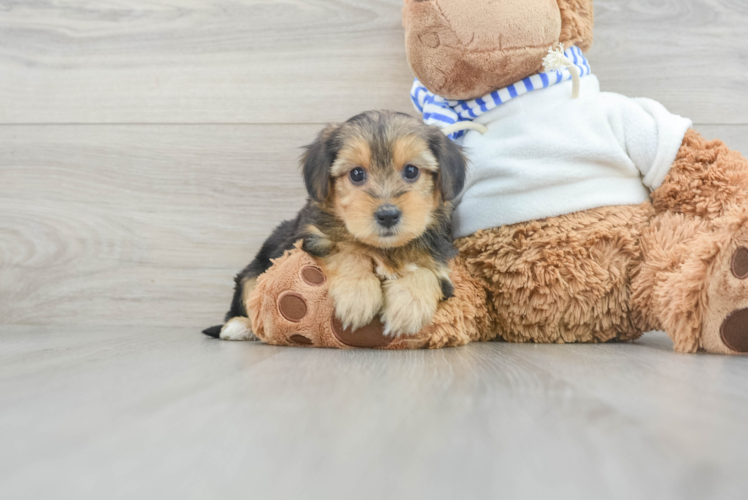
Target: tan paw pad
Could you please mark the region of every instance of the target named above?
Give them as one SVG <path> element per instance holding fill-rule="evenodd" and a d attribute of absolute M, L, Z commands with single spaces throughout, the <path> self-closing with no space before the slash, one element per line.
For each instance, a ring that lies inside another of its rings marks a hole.
<path fill-rule="evenodd" d="M 279 298 L 278 305 L 278 309 L 281 315 L 287 320 L 291 322 L 299 322 L 306 316 L 308 308 L 305 300 L 301 295 L 294 293 L 285 293 Z"/>
<path fill-rule="evenodd" d="M 326 278 L 321 269 L 317 267 L 313 266 L 307 266 L 302 269 L 300 273 L 302 279 L 307 285 L 314 286 L 321 286 L 326 282 Z"/>
<path fill-rule="evenodd" d="M 388 337 L 384 335 L 384 326 L 378 317 L 371 323 L 354 331 L 350 328 L 344 329 L 342 324 L 338 319 L 333 316 L 332 321 L 332 328 L 333 332 L 339 341 L 350 347 L 367 348 L 381 348 L 389 346 L 393 341 L 395 337 Z"/>
<path fill-rule="evenodd" d="M 740 309 L 729 314 L 722 324 L 720 330 L 722 340 L 726 346 L 734 351 L 741 353 L 748 353 L 748 309 Z"/>
<path fill-rule="evenodd" d="M 737 278 L 741 280 L 748 278 L 748 248 L 740 247 L 735 252 L 732 259 L 731 268 L 733 275 Z"/>
<path fill-rule="evenodd" d="M 313 345 L 313 341 L 306 337 L 302 335 L 298 334 L 295 334 L 290 336 L 290 340 L 294 343 L 302 345 L 310 346 Z"/>

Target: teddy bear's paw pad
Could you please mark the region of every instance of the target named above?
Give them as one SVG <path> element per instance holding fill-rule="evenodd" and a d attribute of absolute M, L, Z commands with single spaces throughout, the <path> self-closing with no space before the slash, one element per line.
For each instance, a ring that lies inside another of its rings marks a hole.
<path fill-rule="evenodd" d="M 726 346 L 735 351 L 741 353 L 748 353 L 748 308 L 732 312 L 723 322 L 720 331 L 721 337 Z"/>
<path fill-rule="evenodd" d="M 748 278 L 748 248 L 740 247 L 734 252 L 732 259 L 731 269 L 734 276 L 740 280 L 744 280 Z"/>
<path fill-rule="evenodd" d="M 326 279 L 325 275 L 320 268 L 313 266 L 308 266 L 301 269 L 300 274 L 303 281 L 308 285 L 316 287 L 321 286 L 325 283 Z"/>
<path fill-rule="evenodd" d="M 298 334 L 294 334 L 289 337 L 290 341 L 296 344 L 307 346 L 309 346 L 313 345 L 313 341 L 310 339 L 302 335 Z"/>
<path fill-rule="evenodd" d="M 306 316 L 308 309 L 306 302 L 302 296 L 298 294 L 289 292 L 281 295 L 278 301 L 278 310 L 285 319 L 291 322 L 298 323 Z"/>
<path fill-rule="evenodd" d="M 333 316 L 332 321 L 332 331 L 339 341 L 350 347 L 365 348 L 381 348 L 389 346 L 394 340 L 394 337 L 384 336 L 384 326 L 378 317 L 374 319 L 371 323 L 354 331 L 350 328 L 344 329 L 342 324 L 338 319 Z"/>

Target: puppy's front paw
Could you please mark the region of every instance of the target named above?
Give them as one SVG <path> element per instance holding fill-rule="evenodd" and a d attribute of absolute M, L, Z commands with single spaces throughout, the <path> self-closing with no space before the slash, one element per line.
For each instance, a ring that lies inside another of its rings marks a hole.
<path fill-rule="evenodd" d="M 417 333 L 430 323 L 436 311 L 441 295 L 440 285 L 436 277 L 432 274 L 421 276 L 419 280 L 406 279 L 393 280 L 385 282 L 385 302 L 381 318 L 385 326 L 384 335 L 412 335 Z"/>
<path fill-rule="evenodd" d="M 239 341 L 255 341 L 260 340 L 253 334 L 251 323 L 249 319 L 244 317 L 235 317 L 228 321 L 222 328 L 220 334 L 220 339 L 224 340 Z"/>
<path fill-rule="evenodd" d="M 331 281 L 329 292 L 333 300 L 335 311 L 335 316 L 342 322 L 344 330 L 350 328 L 354 331 L 371 323 L 381 308 L 383 300 L 380 281 L 373 275 L 359 280 L 339 279 Z"/>

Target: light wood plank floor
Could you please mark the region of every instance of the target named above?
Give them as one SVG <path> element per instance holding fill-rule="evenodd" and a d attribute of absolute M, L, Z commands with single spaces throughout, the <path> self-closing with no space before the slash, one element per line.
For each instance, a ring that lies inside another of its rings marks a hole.
<path fill-rule="evenodd" d="M 634 344 L 591 346 L 528 346 L 493 343 L 435 352 L 396 353 L 275 348 L 252 343 L 222 343 L 203 338 L 196 331 L 220 320 L 230 300 L 233 273 L 247 263 L 272 228 L 299 208 L 305 197 L 296 158 L 324 122 L 343 120 L 365 109 L 389 108 L 412 113 L 408 97 L 412 77 L 404 53 L 399 0 L 201 0 L 33 1 L 0 0 L 0 498 L 488 498 L 659 499 L 746 498 L 748 451 L 748 359 L 673 354 L 668 338 L 655 333 Z M 589 58 L 604 90 L 658 99 L 673 112 L 693 118 L 698 130 L 748 155 L 748 2 L 741 0 L 596 0 L 596 41 Z"/>
<path fill-rule="evenodd" d="M 673 355 L 668 338 L 656 333 L 635 344 L 575 346 L 484 344 L 440 351 L 397 352 L 316 350 L 212 341 L 184 328 L 150 327 L 70 328 L 7 326 L 0 359 L 0 481 L 3 498 L 78 498 L 430 498 L 689 499 L 746 498 L 748 449 L 746 363 L 740 358 Z"/>

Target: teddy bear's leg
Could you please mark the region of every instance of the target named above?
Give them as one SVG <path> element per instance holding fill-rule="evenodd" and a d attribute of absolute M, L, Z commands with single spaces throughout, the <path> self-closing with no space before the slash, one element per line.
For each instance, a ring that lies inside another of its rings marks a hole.
<path fill-rule="evenodd" d="M 748 211 L 741 208 L 714 220 L 668 212 L 656 215 L 650 225 L 643 233 L 641 242 L 643 261 L 632 283 L 632 304 L 634 315 L 643 330 L 663 329 L 673 340 L 675 349 L 680 352 L 695 352 L 702 350 L 715 353 L 733 354 L 748 353 Z"/>
<path fill-rule="evenodd" d="M 599 342 L 635 339 L 643 333 L 630 316 L 630 278 L 641 259 L 639 244 L 640 235 L 652 214 L 651 205 L 647 203 L 637 206 L 605 207 L 552 218 L 482 231 L 456 242 L 469 273 L 481 282 L 488 293 L 488 310 L 499 335 L 508 341 L 556 343 L 573 342 Z"/>

